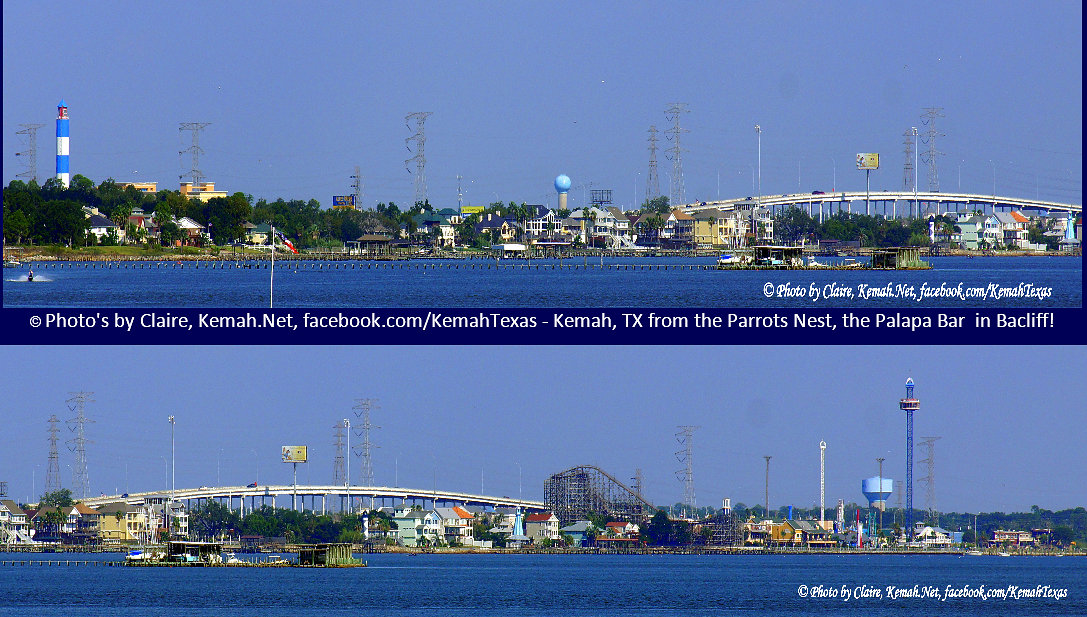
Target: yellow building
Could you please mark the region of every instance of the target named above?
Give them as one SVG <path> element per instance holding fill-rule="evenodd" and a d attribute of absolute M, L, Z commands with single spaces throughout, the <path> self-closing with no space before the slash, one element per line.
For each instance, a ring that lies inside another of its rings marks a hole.
<path fill-rule="evenodd" d="M 149 528 L 145 509 L 122 502 L 104 505 L 98 508 L 99 515 L 98 526 L 100 539 L 104 541 L 110 540 L 114 541 L 129 542 L 147 541 L 149 537 Z"/>
<path fill-rule="evenodd" d="M 196 186 L 191 182 L 180 182 L 180 194 L 191 199 L 197 199 L 203 202 L 206 202 L 213 198 L 222 197 L 227 197 L 226 191 L 216 191 L 213 182 L 205 182 Z"/>
<path fill-rule="evenodd" d="M 157 193 L 157 182 L 127 182 L 119 184 L 122 189 L 132 186 L 141 192 L 150 193 Z"/>

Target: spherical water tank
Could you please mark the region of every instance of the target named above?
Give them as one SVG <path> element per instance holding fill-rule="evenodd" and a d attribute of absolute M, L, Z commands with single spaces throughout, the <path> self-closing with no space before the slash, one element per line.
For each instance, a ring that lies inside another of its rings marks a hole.
<path fill-rule="evenodd" d="M 555 178 L 554 185 L 556 189 L 559 193 L 563 193 L 568 192 L 571 187 L 571 181 L 569 177 L 565 174 L 561 174 Z"/>

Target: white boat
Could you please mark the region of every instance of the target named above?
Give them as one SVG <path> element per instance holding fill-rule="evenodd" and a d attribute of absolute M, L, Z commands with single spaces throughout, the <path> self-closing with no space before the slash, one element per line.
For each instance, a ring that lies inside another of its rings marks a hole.
<path fill-rule="evenodd" d="M 144 553 L 142 550 L 131 550 L 125 557 L 125 561 L 143 561 L 149 559 L 149 555 Z"/>
<path fill-rule="evenodd" d="M 997 554 L 1001 557 L 1010 557 L 1010 554 L 1005 552 L 1001 552 Z"/>
<path fill-rule="evenodd" d="M 13 260 L 7 260 L 3 262 L 3 268 L 15 268 L 19 267 L 23 264 L 17 260 L 11 259 Z"/>
<path fill-rule="evenodd" d="M 808 257 L 806 266 L 809 268 L 826 268 L 830 265 L 817 261 L 815 257 Z"/>
<path fill-rule="evenodd" d="M 740 258 L 730 254 L 722 253 L 717 260 L 717 265 L 737 265 L 741 263 Z"/>
<path fill-rule="evenodd" d="M 846 258 L 841 265 L 842 268 L 859 268 L 863 266 L 853 258 Z"/>
<path fill-rule="evenodd" d="M 229 565 L 233 565 L 247 563 L 242 560 L 236 557 L 235 552 L 227 552 L 227 558 L 225 564 Z"/>
<path fill-rule="evenodd" d="M 970 550 L 966 552 L 966 555 L 973 556 L 980 556 L 984 554 L 981 551 L 977 550 Z"/>

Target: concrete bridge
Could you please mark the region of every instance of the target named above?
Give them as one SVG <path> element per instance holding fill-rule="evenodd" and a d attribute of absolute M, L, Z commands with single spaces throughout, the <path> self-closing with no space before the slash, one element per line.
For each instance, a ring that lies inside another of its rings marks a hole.
<path fill-rule="evenodd" d="M 1014 197 L 960 193 L 922 192 L 917 191 L 916 199 L 921 215 L 978 210 L 984 211 L 1015 210 L 1043 210 L 1048 212 L 1082 214 L 1082 205 L 1044 201 Z M 749 207 L 757 201 L 761 206 L 776 209 L 794 206 L 804 209 L 814 216 L 813 212 L 821 213 L 824 203 L 828 208 L 828 215 L 837 209 L 861 214 L 865 212 L 866 193 L 862 191 L 840 191 L 814 194 L 806 193 L 779 195 L 765 195 L 760 198 L 749 197 L 726 200 L 702 202 L 680 206 L 689 215 L 705 209 L 717 208 L 726 211 Z M 908 216 L 914 205 L 915 194 L 911 191 L 873 191 L 867 194 L 873 215 L 879 213 L 891 216 Z M 855 202 L 860 202 L 859 209 Z"/>
<path fill-rule="evenodd" d="M 426 507 L 476 506 L 487 507 L 519 507 L 530 513 L 546 511 L 544 502 L 505 497 L 499 497 L 447 491 L 389 487 L 328 485 L 259 485 L 255 487 L 249 486 L 204 487 L 174 490 L 173 500 L 185 502 L 190 509 L 211 500 L 219 501 L 233 510 L 239 510 L 244 514 L 266 505 L 325 513 L 331 511 L 347 511 L 360 508 L 369 509 L 406 503 Z M 90 508 L 122 501 L 133 505 L 142 504 L 146 499 L 161 500 L 170 497 L 170 491 L 155 491 L 89 498 L 84 501 Z"/>

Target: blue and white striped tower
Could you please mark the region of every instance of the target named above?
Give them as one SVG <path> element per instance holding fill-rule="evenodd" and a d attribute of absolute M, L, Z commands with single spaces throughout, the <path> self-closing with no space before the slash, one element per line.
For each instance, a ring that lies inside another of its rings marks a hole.
<path fill-rule="evenodd" d="M 70 183 L 69 162 L 69 118 L 66 104 L 62 99 L 58 105 L 58 112 L 56 124 L 57 147 L 56 168 L 56 176 L 65 188 L 68 188 Z"/>

